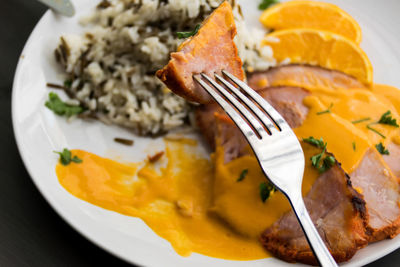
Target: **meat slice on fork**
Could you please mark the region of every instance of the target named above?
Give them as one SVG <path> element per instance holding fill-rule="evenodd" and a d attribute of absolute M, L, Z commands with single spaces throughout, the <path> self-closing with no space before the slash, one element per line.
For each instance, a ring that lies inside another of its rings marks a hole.
<path fill-rule="evenodd" d="M 236 28 L 232 11 L 230 4 L 225 1 L 204 21 L 197 34 L 184 42 L 179 48 L 177 52 L 171 54 L 171 59 L 167 65 L 156 73 L 157 77 L 168 86 L 167 87 L 175 93 L 190 101 L 202 103 L 208 103 L 213 101 L 210 95 L 199 85 L 193 81 L 193 74 L 205 73 L 213 78 L 215 72 L 220 74 L 222 70 L 226 70 L 242 80 L 244 79 L 244 72 L 242 68 L 242 62 L 238 55 L 238 51 L 233 39 L 236 34 Z"/>

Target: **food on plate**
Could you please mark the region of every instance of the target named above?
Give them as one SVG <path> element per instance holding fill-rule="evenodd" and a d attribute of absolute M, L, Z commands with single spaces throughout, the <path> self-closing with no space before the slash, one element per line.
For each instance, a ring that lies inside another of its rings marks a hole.
<path fill-rule="evenodd" d="M 400 199 L 399 190 L 399 183 L 398 178 L 394 176 L 390 169 L 388 168 L 380 154 L 380 152 L 373 148 L 370 148 L 366 153 L 358 168 L 350 174 L 352 183 L 355 188 L 360 190 L 367 204 L 367 212 L 369 216 L 367 227 L 370 242 L 378 241 L 389 237 L 392 238 L 400 232 L 400 210 L 399 203 Z"/>
<path fill-rule="evenodd" d="M 181 106 L 185 110 L 182 121 L 192 112 L 197 129 L 208 143 L 207 148 L 185 135 L 168 133 L 164 136 L 165 149 L 148 149 L 141 162 L 123 163 L 101 157 L 82 150 L 66 151 L 71 162 L 76 157 L 80 164 L 64 164 L 61 160 L 56 167 L 57 177 L 64 188 L 77 197 L 108 210 L 140 218 L 157 234 L 168 241 L 178 254 L 187 256 L 194 252 L 213 257 L 234 260 L 253 260 L 275 256 L 286 261 L 317 264 L 313 254 L 286 198 L 265 178 L 251 149 L 242 134 L 229 117 L 206 93 L 193 82 L 192 75 L 203 72 L 210 75 L 225 69 L 246 81 L 285 118 L 301 142 L 306 160 L 302 191 L 305 202 L 314 223 L 336 261 L 341 262 L 351 259 L 357 251 L 370 243 L 396 236 L 400 231 L 400 196 L 398 179 L 400 175 L 400 91 L 392 86 L 373 84 L 371 63 L 357 43 L 362 37 L 357 23 L 344 12 L 333 6 L 316 2 L 299 1 L 276 5 L 265 11 L 261 20 L 276 22 L 275 31 L 260 39 L 257 33 L 251 43 L 250 31 L 245 30 L 239 6 L 221 1 L 207 1 L 200 5 L 177 1 L 144 1 L 116 0 L 99 5 L 96 18 L 102 26 L 89 33 L 101 32 L 103 37 L 63 37 L 58 51 L 61 62 L 75 73 L 65 87 L 74 100 L 79 99 L 86 109 L 78 113 L 98 111 L 89 107 L 78 95 L 88 91 L 91 101 L 102 101 L 103 97 L 122 95 L 127 99 L 112 103 L 113 114 L 125 118 L 114 122 L 128 126 L 143 134 L 164 132 L 184 123 L 182 122 L 170 127 L 141 115 L 135 123 L 124 113 L 131 98 L 141 107 L 133 112 L 153 112 L 152 105 L 162 114 L 178 114 Z M 139 66 L 147 70 L 143 79 L 157 85 L 159 89 L 144 86 L 138 91 L 123 80 L 135 77 L 141 70 L 126 73 L 116 69 L 123 60 L 130 69 Z M 155 38 L 166 47 L 162 59 L 154 60 L 152 52 L 148 58 L 136 63 L 138 48 L 146 55 L 148 38 Z M 88 67 L 91 63 L 112 68 L 105 72 L 104 80 L 94 89 Z M 300 5 L 299 12 L 309 5 L 312 14 L 298 19 L 300 30 L 293 26 L 288 14 L 299 15 L 295 5 Z M 327 25 L 320 25 L 316 19 L 322 13 L 329 18 L 337 14 L 341 19 L 337 27 L 330 19 Z M 162 68 L 157 74 L 170 90 L 191 101 L 202 103 L 193 106 L 183 99 L 172 94 L 155 79 L 156 68 Z M 110 65 L 100 59 L 83 59 L 93 53 L 94 46 L 106 58 L 111 57 Z M 65 47 L 75 38 L 88 38 L 86 51 L 80 45 Z M 130 44 L 134 49 L 127 49 L 124 42 L 135 31 L 137 43 Z M 171 19 L 181 26 L 175 26 L 157 18 L 158 11 Z M 144 20 L 142 14 L 153 14 L 154 21 Z M 165 110 L 167 102 L 175 108 L 176 113 Z M 61 108 L 70 107 L 58 97 Z M 78 65 L 65 64 L 75 58 Z M 110 80 L 115 84 L 102 91 Z M 161 21 L 166 25 L 160 28 L 154 24 Z M 98 45 L 101 40 L 116 43 Z M 180 37 L 189 38 L 181 43 L 175 33 Z M 76 57 L 78 50 L 87 52 Z M 182 25 L 189 16 L 190 24 Z M 138 101 L 142 92 L 146 97 Z M 207 14 L 212 14 L 201 24 Z M 116 53 L 121 48 L 125 53 Z M 183 103 L 177 106 L 172 101 Z M 58 112 L 68 116 L 69 112 Z M 169 63 L 167 55 L 171 52 Z"/>
<path fill-rule="evenodd" d="M 395 119 L 386 117 L 386 121 L 393 125 L 383 125 L 381 119 L 385 118 L 387 99 L 381 102 L 367 89 L 334 89 L 322 90 L 325 95 L 345 98 L 331 106 L 331 111 L 328 106 L 315 108 L 312 101 L 315 96 L 322 93 L 309 91 L 296 87 L 275 87 L 257 91 L 279 111 L 294 129 L 299 138 L 305 138 L 317 134 L 322 135 L 327 142 L 328 151 L 332 151 L 344 169 L 350 176 L 338 182 L 344 184 L 351 183 L 360 194 L 354 205 L 354 211 L 365 203 L 366 208 L 359 216 L 369 219 L 362 222 L 365 236 L 359 235 L 360 223 L 357 229 L 350 227 L 351 231 L 341 233 L 343 243 L 336 244 L 333 240 L 326 240 L 337 261 L 343 261 L 352 257 L 356 251 L 368 243 L 390 237 L 399 231 L 400 208 L 398 204 L 400 199 L 397 178 L 393 175 L 376 148 L 376 144 L 383 137 L 368 128 L 365 122 L 353 118 L 345 113 L 354 108 L 354 114 L 364 114 L 368 115 L 375 113 L 375 120 L 372 115 L 370 121 L 381 122 L 376 124 L 385 135 L 394 137 L 398 134 Z M 222 110 L 215 103 L 198 108 L 198 120 L 200 128 L 210 141 L 212 145 L 218 144 L 223 147 L 226 163 L 250 154 L 250 150 L 242 135 L 232 122 L 228 120 L 221 120 Z M 289 261 L 314 262 L 312 254 L 300 229 L 296 230 L 283 218 L 261 236 L 265 246 L 277 256 Z M 331 238 L 335 237 L 334 233 L 341 229 L 339 224 L 346 225 L 352 225 L 354 217 L 345 217 L 346 213 L 341 213 L 342 217 L 335 213 L 335 220 L 323 213 L 313 213 L 314 208 L 310 209 L 315 223 L 322 222 L 326 219 L 329 227 L 336 226 L 340 229 L 320 229 L 326 234 L 331 231 Z M 320 188 L 326 183 L 322 183 L 317 192 L 323 192 L 315 202 L 320 204 L 326 202 L 332 205 L 332 197 Z M 225 129 L 222 131 L 210 129 L 212 124 L 217 125 L 217 129 Z M 299 243 L 292 241 L 294 237 L 298 237 Z M 378 110 L 383 111 L 382 115 L 376 114 Z M 330 210 L 329 206 L 324 206 L 325 210 Z M 292 215 L 292 223 L 297 223 Z M 213 115 L 215 120 L 210 123 Z M 318 189 L 318 183 L 313 185 Z M 291 234 L 286 233 L 291 228 Z M 341 113 L 343 117 L 336 115 Z M 346 122 L 342 119 L 347 117 Z M 352 96 L 347 98 L 347 94 Z"/>
<path fill-rule="evenodd" d="M 57 61 L 64 71 L 65 83 L 60 86 L 71 99 L 86 110 L 79 117 L 96 118 L 108 124 L 112 123 L 126 127 L 141 135 L 158 135 L 190 124 L 191 105 L 167 89 L 155 75 L 156 71 L 168 62 L 170 53 L 176 50 L 184 40 L 180 38 L 178 33 L 193 31 L 223 0 L 190 1 L 184 0 L 109 0 L 98 6 L 93 13 L 79 20 L 85 26 L 83 34 L 63 34 L 55 52 Z M 238 32 L 235 41 L 245 68 L 256 70 L 262 70 L 275 64 L 270 47 L 261 47 L 260 41 L 265 33 L 261 30 L 248 30 L 236 4 L 233 11 Z"/>
<path fill-rule="evenodd" d="M 338 71 L 330 70 L 315 66 L 303 65 L 296 65 L 292 64 L 290 65 L 286 65 L 273 68 L 268 71 L 262 71 L 251 73 L 248 78 L 248 82 L 249 86 L 256 90 L 259 90 L 267 87 L 288 86 L 301 87 L 309 90 L 326 89 L 355 88 L 361 88 L 365 86 L 357 80 L 357 79 Z"/>
<path fill-rule="evenodd" d="M 192 37 L 179 46 L 178 51 L 171 54 L 171 58 L 168 64 L 162 69 L 155 74 L 175 93 L 190 101 L 202 103 L 207 103 L 212 101 L 212 97 L 193 80 L 193 73 L 204 73 L 211 76 L 215 73 L 220 73 L 223 69 L 231 73 L 240 79 L 244 79 L 244 72 L 242 68 L 242 62 L 238 55 L 238 52 L 233 40 L 236 34 L 236 28 L 232 8 L 228 2 L 224 2 L 205 20 L 198 32 Z"/>
<path fill-rule="evenodd" d="M 276 31 L 267 35 L 262 44 L 271 46 L 275 59 L 280 63 L 286 60 L 290 63 L 294 63 L 316 65 L 329 69 L 340 71 L 356 78 L 365 85 L 369 85 L 372 83 L 373 71 L 371 63 L 364 51 L 354 42 L 342 36 L 330 32 L 312 29 L 287 29 L 289 30 Z"/>
<path fill-rule="evenodd" d="M 49 109 L 51 110 L 58 115 L 63 116 L 69 117 L 74 116 L 83 113 L 85 109 L 75 103 L 70 103 L 72 102 L 70 99 L 69 103 L 67 102 L 62 101 L 59 96 L 55 93 L 54 92 L 50 92 L 48 101 L 46 101 L 45 106 Z"/>
<path fill-rule="evenodd" d="M 277 30 L 291 29 L 306 28 L 329 31 L 346 37 L 358 44 L 361 42 L 362 36 L 361 28 L 355 19 L 337 6 L 332 4 L 316 1 L 304 1 L 290 1 L 278 4 L 264 11 L 260 18 L 260 20 L 266 28 Z"/>
<path fill-rule="evenodd" d="M 59 163 L 56 168 L 56 172 L 61 185 L 74 196 L 105 209 L 126 215 L 140 218 L 159 236 L 169 241 L 171 245 L 180 256 L 188 256 L 193 252 L 219 258 L 235 260 L 252 260 L 270 257 L 269 253 L 262 247 L 257 236 L 251 238 L 240 235 L 228 227 L 217 218 L 209 214 L 209 211 L 213 197 L 213 166 L 209 159 L 204 154 L 199 152 L 197 144 L 194 140 L 184 138 L 176 141 L 166 141 L 164 155 L 155 162 L 151 162 L 146 159 L 142 162 L 130 163 L 124 163 L 104 158 L 82 150 L 71 150 L 72 153 L 82 159 L 82 163 L 65 166 Z M 256 172 L 248 175 L 241 183 L 247 183 L 247 179 L 255 175 L 259 181 L 265 180 L 262 175 Z M 265 214 L 274 207 L 267 203 L 263 208 L 261 198 L 257 195 L 256 201 L 260 202 Z M 277 220 L 289 207 L 285 209 L 275 209 Z M 240 173 L 234 173 L 235 182 Z M 251 221 L 257 221 L 256 217 L 250 217 Z M 237 210 L 244 214 L 247 210 Z M 226 178 L 234 177 L 228 173 Z"/>
<path fill-rule="evenodd" d="M 239 129 L 235 125 L 231 119 L 227 116 L 219 105 L 215 103 L 201 106 L 196 109 L 196 119 L 199 129 L 214 150 L 217 146 L 221 146 L 224 148 L 225 160 L 226 163 L 238 157 L 251 154 L 251 150 Z M 267 90 L 261 90 L 257 92 L 264 97 L 268 102 L 272 104 L 277 111 L 284 115 L 284 117 L 291 127 L 298 127 L 306 117 L 308 108 L 303 103 L 303 99 L 311 93 L 299 87 L 271 87 Z"/>
<path fill-rule="evenodd" d="M 62 152 L 59 152 L 55 151 L 53 152 L 59 155 L 59 161 L 62 165 L 66 166 L 70 164 L 71 163 L 82 163 L 82 160 L 77 156 L 76 155 L 72 156 L 72 154 L 70 150 L 66 148 L 64 148 Z"/>
<path fill-rule="evenodd" d="M 313 185 L 310 191 L 304 198 L 306 206 L 322 238 L 333 256 L 337 262 L 342 262 L 349 259 L 361 248 L 368 244 L 368 237 L 365 231 L 365 226 L 367 219 L 365 202 L 362 197 L 351 185 L 350 179 L 337 162 L 335 165 L 319 177 Z M 267 249 L 279 257 L 287 261 L 292 262 L 296 261 L 315 265 L 317 263 L 293 212 L 289 212 L 282 217 L 262 234 L 261 241 Z"/>

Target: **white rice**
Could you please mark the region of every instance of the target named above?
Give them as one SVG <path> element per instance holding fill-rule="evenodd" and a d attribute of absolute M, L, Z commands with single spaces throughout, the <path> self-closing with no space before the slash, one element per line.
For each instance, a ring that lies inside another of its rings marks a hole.
<path fill-rule="evenodd" d="M 113 123 L 127 127 L 139 134 L 156 134 L 163 133 L 188 123 L 191 110 L 190 104 L 181 98 L 171 93 L 155 76 L 155 71 L 161 68 L 168 62 L 170 52 L 175 51 L 183 40 L 176 37 L 176 31 L 192 31 L 195 26 L 203 21 L 223 0 L 111 0 L 102 2 L 100 6 L 89 16 L 81 19 L 81 23 L 87 27 L 87 33 L 83 35 L 63 35 L 56 51 L 56 57 L 68 75 L 71 86 L 65 89 L 74 103 L 78 102 L 87 109 L 85 114 L 93 115 L 107 123 Z M 246 70 L 263 70 L 275 64 L 271 49 L 267 47 L 260 47 L 260 41 L 266 35 L 264 31 L 248 31 L 237 6 L 234 10 L 238 33 L 235 41 L 237 45 Z"/>

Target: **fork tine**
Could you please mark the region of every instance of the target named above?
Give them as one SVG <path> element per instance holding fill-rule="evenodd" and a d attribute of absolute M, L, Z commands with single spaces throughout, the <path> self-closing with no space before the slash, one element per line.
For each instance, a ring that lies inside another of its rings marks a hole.
<path fill-rule="evenodd" d="M 281 115 L 263 98 L 255 91 L 251 88 L 244 82 L 240 80 L 233 75 L 228 72 L 223 70 L 222 73 L 235 83 L 237 85 L 251 97 L 269 116 L 280 129 L 281 130 L 287 129 L 291 129 L 290 127 Z"/>
<path fill-rule="evenodd" d="M 275 133 L 279 131 L 269 117 L 256 105 L 238 89 L 226 80 L 216 73 L 215 76 L 217 80 L 224 84 L 234 95 L 244 102 L 247 107 L 252 111 L 265 126 L 271 134 Z"/>
<path fill-rule="evenodd" d="M 256 134 L 253 130 L 248 124 L 232 106 L 210 86 L 205 82 L 197 75 L 196 74 L 193 78 L 210 94 L 213 98 L 224 110 L 230 117 L 232 119 L 242 132 L 243 134 L 250 144 L 257 142 L 259 140 Z"/>
<path fill-rule="evenodd" d="M 246 107 L 241 103 L 231 94 L 223 87 L 220 85 L 214 80 L 207 75 L 201 72 L 201 76 L 207 80 L 214 88 L 224 96 L 227 100 L 231 104 L 248 120 L 250 124 L 257 132 L 261 137 L 265 137 L 267 133 L 263 126 Z"/>

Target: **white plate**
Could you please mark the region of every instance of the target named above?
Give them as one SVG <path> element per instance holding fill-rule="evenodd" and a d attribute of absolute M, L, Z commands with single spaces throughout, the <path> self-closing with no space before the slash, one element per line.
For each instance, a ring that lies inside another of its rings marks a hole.
<path fill-rule="evenodd" d="M 25 165 L 38 189 L 56 211 L 74 228 L 94 243 L 115 255 L 129 262 L 147 266 L 231 266 L 264 266 L 268 265 L 287 266 L 288 264 L 273 258 L 246 262 L 221 260 L 200 255 L 195 253 L 186 258 L 177 255 L 167 241 L 159 237 L 139 219 L 126 216 L 97 207 L 75 197 L 62 188 L 57 179 L 54 168 L 57 160 L 52 151 L 59 150 L 64 147 L 84 149 L 103 156 L 118 157 L 128 161 L 140 160 L 141 156 L 163 145 L 160 140 L 153 141 L 145 138 L 138 138 L 122 128 L 106 126 L 99 122 L 86 122 L 78 120 L 68 124 L 65 119 L 56 116 L 43 106 L 49 91 L 45 82 L 60 82 L 60 70 L 54 60 L 53 51 L 61 34 L 82 31 L 77 22 L 79 16 L 87 14 L 94 5 L 93 0 L 75 0 L 74 3 L 79 14 L 71 19 L 60 17 L 48 12 L 43 16 L 32 33 L 22 53 L 15 76 L 12 99 L 12 108 L 13 122 L 17 143 Z M 362 27 L 364 36 L 362 45 L 372 61 L 375 71 L 375 82 L 387 84 L 400 87 L 400 26 L 400 17 L 398 13 L 400 9 L 400 1 L 394 0 L 377 1 L 373 0 L 336 0 L 331 2 L 339 5 L 355 17 Z M 364 265 L 386 255 L 400 246 L 400 235 L 396 238 L 372 244 L 358 252 L 352 260 L 344 265 L 348 266 L 357 266 Z M 256 7 L 259 0 L 247 1 L 243 8 L 252 25 L 256 27 L 258 15 Z M 116 136 L 134 138 L 136 142 L 134 148 L 129 148 L 116 144 L 111 140 Z"/>

